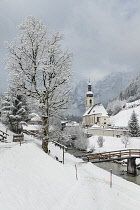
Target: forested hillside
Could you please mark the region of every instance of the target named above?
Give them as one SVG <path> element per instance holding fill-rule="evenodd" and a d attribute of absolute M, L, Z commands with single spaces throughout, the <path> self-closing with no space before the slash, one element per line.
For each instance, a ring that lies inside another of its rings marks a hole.
<path fill-rule="evenodd" d="M 127 88 L 126 88 L 122 91 L 120 93 L 115 99 L 109 102 L 107 106 L 107 110 L 111 115 L 115 115 L 116 114 L 126 106 L 126 103 L 132 102 L 137 100 L 140 99 L 140 76 L 139 76 L 128 85 Z"/>
<path fill-rule="evenodd" d="M 94 95 L 95 103 L 102 103 L 105 107 L 108 103 L 110 99 L 111 100 L 118 96 L 120 92 L 123 89 L 127 87 L 129 83 L 133 81 L 131 80 L 137 76 L 131 72 L 127 72 L 121 73 L 122 72 L 117 72 L 106 76 L 106 77 L 101 80 L 97 82 L 91 80 L 92 86 L 92 90 Z M 70 111 L 72 114 L 83 115 L 83 114 L 85 110 L 85 100 L 87 89 L 88 82 L 87 80 L 83 80 L 79 82 L 78 82 L 76 86 L 74 88 L 72 93 L 73 97 L 73 104 Z"/>

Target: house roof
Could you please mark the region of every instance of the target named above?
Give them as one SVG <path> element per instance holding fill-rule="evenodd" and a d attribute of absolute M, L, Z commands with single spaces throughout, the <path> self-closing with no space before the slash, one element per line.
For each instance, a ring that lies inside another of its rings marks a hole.
<path fill-rule="evenodd" d="M 23 125 L 23 130 L 32 131 L 37 131 L 41 129 L 41 126 L 37 125 Z"/>
<path fill-rule="evenodd" d="M 31 119 L 30 121 L 41 121 L 41 117 L 37 115 L 32 118 Z"/>
<path fill-rule="evenodd" d="M 85 112 L 83 116 L 87 116 L 99 114 L 104 117 L 108 117 L 108 114 L 106 110 L 102 104 L 101 103 L 97 103 L 99 104 L 96 104 L 91 107 Z"/>
<path fill-rule="evenodd" d="M 32 113 L 29 115 L 31 119 L 30 121 L 41 121 L 41 117 L 36 113 Z"/>

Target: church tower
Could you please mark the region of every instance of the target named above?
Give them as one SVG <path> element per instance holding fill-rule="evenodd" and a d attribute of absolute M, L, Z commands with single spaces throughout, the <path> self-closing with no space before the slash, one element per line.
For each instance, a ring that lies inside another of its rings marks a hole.
<path fill-rule="evenodd" d="M 86 111 L 92 106 L 94 105 L 94 99 L 92 89 L 91 91 L 92 87 L 90 81 L 89 82 L 88 87 L 88 91 L 86 95 Z"/>

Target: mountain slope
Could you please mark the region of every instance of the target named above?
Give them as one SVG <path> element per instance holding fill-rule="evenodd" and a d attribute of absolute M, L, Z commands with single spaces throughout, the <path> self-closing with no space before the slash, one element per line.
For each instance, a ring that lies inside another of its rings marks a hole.
<path fill-rule="evenodd" d="M 136 100 L 139 99 L 140 99 L 140 76 L 138 77 L 130 84 L 129 84 L 127 88 L 121 92 L 120 91 L 119 98 L 121 100 L 126 100 L 127 102 L 131 102 Z"/>
<path fill-rule="evenodd" d="M 136 100 L 140 99 L 140 76 L 138 77 L 129 84 L 124 90 L 119 93 L 119 94 L 115 99 L 108 103 L 107 107 L 107 111 L 112 115 L 118 114 L 117 113 L 121 110 L 122 110 L 123 107 L 125 107 L 127 102 L 132 102 Z"/>
<path fill-rule="evenodd" d="M 119 95 L 120 91 L 126 87 L 132 80 L 135 75 L 132 74 L 132 72 L 128 73 L 129 72 L 125 73 L 115 72 L 117 73 L 113 73 L 105 77 L 103 80 L 99 81 L 95 84 L 94 85 L 94 81 L 91 81 L 92 85 L 92 89 L 94 94 L 95 103 L 101 103 L 106 106 L 108 102 Z M 88 81 L 84 80 L 82 81 L 80 81 L 75 87 L 72 94 L 73 94 L 73 105 L 71 111 L 73 113 L 83 115 L 83 114 L 85 110 L 85 103 L 86 95 L 87 91 Z"/>
<path fill-rule="evenodd" d="M 128 126 L 128 123 L 130 119 L 132 112 L 133 114 L 133 109 L 137 115 L 139 123 L 140 126 L 140 105 L 138 106 L 122 110 L 117 114 L 113 116 L 110 117 L 110 121 L 112 125 L 113 123 L 115 126 L 119 126 L 126 127 Z"/>

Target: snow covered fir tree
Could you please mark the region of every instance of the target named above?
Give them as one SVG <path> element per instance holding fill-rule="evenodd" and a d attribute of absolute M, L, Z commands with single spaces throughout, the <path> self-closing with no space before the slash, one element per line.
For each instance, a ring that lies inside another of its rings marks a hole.
<path fill-rule="evenodd" d="M 28 110 L 27 106 L 24 105 L 24 101 L 25 101 L 24 97 L 20 95 L 16 95 L 15 97 L 12 97 L 12 103 L 11 110 L 7 117 L 8 117 L 8 118 L 10 129 L 16 133 L 21 133 L 22 129 L 22 127 L 21 123 L 29 121 L 28 120 Z"/>
<path fill-rule="evenodd" d="M 6 93 L 5 96 L 2 97 L 1 102 L 1 107 L 0 111 L 1 115 L 1 119 L 2 123 L 6 124 L 7 126 L 9 122 L 8 119 L 8 115 L 10 114 L 11 110 L 11 102 L 10 97 L 8 93 Z"/>
<path fill-rule="evenodd" d="M 140 136 L 140 129 L 138 119 L 136 114 L 134 110 L 129 121 L 128 125 L 129 133 L 131 137 L 136 137 Z"/>
<path fill-rule="evenodd" d="M 3 100 L 2 99 L 1 112 L 1 121 L 11 130 L 16 133 L 20 133 L 22 130 L 21 122 L 23 121 L 26 122 L 28 121 L 28 108 L 26 102 L 25 97 L 20 95 L 16 95 L 14 96 L 13 94 L 11 95 L 7 93 Z"/>

